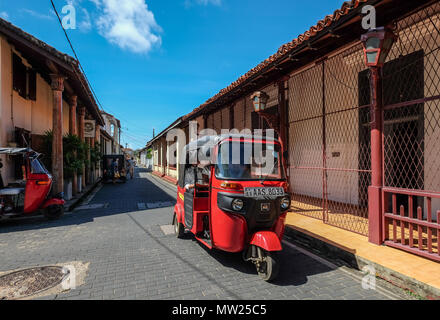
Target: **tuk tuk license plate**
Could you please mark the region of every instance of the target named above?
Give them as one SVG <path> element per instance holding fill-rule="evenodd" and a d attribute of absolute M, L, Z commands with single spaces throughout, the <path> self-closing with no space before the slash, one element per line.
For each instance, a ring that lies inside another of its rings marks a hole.
<path fill-rule="evenodd" d="M 244 193 L 245 197 L 253 198 L 270 197 L 276 197 L 283 196 L 284 194 L 284 189 L 280 187 L 258 187 L 256 188 L 244 188 Z"/>

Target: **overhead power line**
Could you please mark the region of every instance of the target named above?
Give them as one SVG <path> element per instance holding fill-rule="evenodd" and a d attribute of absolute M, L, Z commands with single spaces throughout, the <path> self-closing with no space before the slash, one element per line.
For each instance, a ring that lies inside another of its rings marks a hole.
<path fill-rule="evenodd" d="M 51 4 L 60 24 L 61 27 L 67 40 L 74 55 L 77 61 L 81 71 L 83 73 L 89 87 L 96 101 L 101 109 L 101 110 L 105 110 L 104 109 L 99 100 L 89 80 L 88 79 L 84 69 L 78 57 L 69 37 L 62 23 L 62 21 L 57 10 L 53 1 L 54 0 L 50 0 Z"/>

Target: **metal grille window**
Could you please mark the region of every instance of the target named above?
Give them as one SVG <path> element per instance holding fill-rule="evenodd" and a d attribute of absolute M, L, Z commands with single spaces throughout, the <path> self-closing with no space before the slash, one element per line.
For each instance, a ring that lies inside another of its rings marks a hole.
<path fill-rule="evenodd" d="M 225 108 L 220 112 L 222 112 L 221 116 L 222 122 L 221 129 L 229 129 L 230 127 L 230 120 L 229 113 L 230 115 L 230 110 L 229 108 Z"/>
<path fill-rule="evenodd" d="M 240 131 L 244 129 L 245 125 L 244 120 L 244 99 L 242 99 L 237 102 L 234 107 L 234 128 Z"/>
<path fill-rule="evenodd" d="M 440 228 L 440 104 L 440 4 L 437 2 L 405 17 L 395 23 L 395 32 L 399 37 L 392 49 L 383 70 L 383 78 L 382 82 L 384 113 L 384 217 L 384 236 L 386 244 L 440 261 L 440 252 L 438 245 Z"/>
<path fill-rule="evenodd" d="M 222 114 L 221 110 L 216 112 L 215 112 L 213 116 L 213 121 L 214 121 L 213 125 L 213 129 L 218 133 L 216 134 L 220 134 L 221 130 L 222 120 Z"/>
<path fill-rule="evenodd" d="M 312 67 L 292 76 L 289 83 L 289 128 L 290 179 L 294 195 L 294 210 L 298 213 L 321 219 L 326 223 L 364 235 L 368 234 L 368 188 L 371 179 L 370 162 L 369 123 L 369 96 L 363 87 L 365 70 L 361 45 L 359 44 L 343 51 Z"/>

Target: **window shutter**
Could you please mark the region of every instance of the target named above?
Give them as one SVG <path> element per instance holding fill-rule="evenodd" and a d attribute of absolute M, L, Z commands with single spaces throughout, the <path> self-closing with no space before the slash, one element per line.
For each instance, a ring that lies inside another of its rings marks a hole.
<path fill-rule="evenodd" d="M 32 69 L 29 69 L 28 72 L 28 99 L 35 101 L 36 101 L 36 71 Z"/>
<path fill-rule="evenodd" d="M 26 67 L 22 62 L 21 58 L 18 55 L 14 54 L 13 57 L 13 89 L 18 92 L 18 94 L 22 97 L 26 99 Z"/>

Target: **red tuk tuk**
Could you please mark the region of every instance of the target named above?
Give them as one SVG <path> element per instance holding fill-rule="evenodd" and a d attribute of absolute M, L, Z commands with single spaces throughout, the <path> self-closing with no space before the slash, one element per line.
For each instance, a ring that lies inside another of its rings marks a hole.
<path fill-rule="evenodd" d="M 56 219 L 63 215 L 65 202 L 63 198 L 63 193 L 52 196 L 50 196 L 52 185 L 52 176 L 39 160 L 40 154 L 28 148 L 0 148 L 0 154 L 3 154 L 14 157 L 22 157 L 22 167 L 23 179 L 10 184 L 5 187 L 0 172 L 0 219 L 28 216 L 35 213 L 42 213 L 49 219 Z M 1 158 L 0 160 L 0 170 L 2 167 Z"/>
<path fill-rule="evenodd" d="M 198 241 L 207 247 L 233 253 L 242 252 L 244 260 L 253 262 L 260 277 L 267 282 L 276 278 L 279 267 L 278 254 L 282 249 L 281 240 L 284 233 L 284 224 L 287 212 L 290 207 L 290 197 L 282 159 L 282 145 L 278 140 L 254 136 L 232 135 L 204 137 L 187 145 L 183 151 L 186 160 L 184 164 L 179 164 L 179 175 L 177 201 L 174 210 L 173 226 L 177 237 L 182 238 L 186 230 L 192 233 Z M 272 157 L 271 165 L 263 161 Z M 206 158 L 201 160 L 200 155 Z"/>

